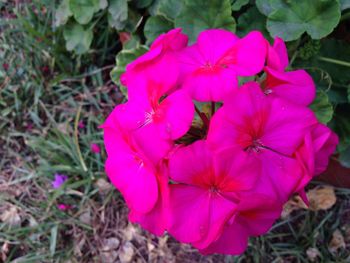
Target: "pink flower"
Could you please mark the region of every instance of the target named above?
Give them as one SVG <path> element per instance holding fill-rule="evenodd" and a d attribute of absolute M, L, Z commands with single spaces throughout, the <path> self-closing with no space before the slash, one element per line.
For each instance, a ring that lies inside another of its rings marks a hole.
<path fill-rule="evenodd" d="M 205 248 L 218 238 L 222 232 L 225 224 L 235 213 L 241 198 L 241 194 L 248 190 L 252 189 L 259 175 L 259 163 L 254 162 L 247 153 L 241 152 L 224 151 L 215 155 L 208 149 L 205 141 L 198 141 L 193 144 L 179 149 L 170 157 L 169 166 L 170 178 L 175 183 L 170 185 L 170 209 L 172 216 L 168 231 L 176 238 L 182 242 L 192 243 L 196 247 L 201 249 Z"/>
<path fill-rule="evenodd" d="M 72 208 L 72 206 L 67 204 L 58 204 L 57 206 L 59 210 L 64 211 L 66 211 Z"/>
<path fill-rule="evenodd" d="M 105 166 L 106 172 L 112 182 L 122 193 L 131 211 L 130 217 L 133 221 L 142 222 L 143 218 L 147 218 L 154 213 L 162 213 L 162 206 L 163 198 L 167 198 L 163 190 L 160 194 L 158 190 L 168 187 L 160 184 L 167 178 L 166 174 L 160 173 L 160 164 L 161 160 L 171 148 L 172 144 L 163 140 L 159 140 L 155 137 L 148 137 L 146 141 L 143 136 L 145 132 L 140 130 L 132 131 L 127 130 L 123 125 L 120 117 L 123 113 L 125 105 L 119 105 L 113 111 L 102 126 L 104 130 L 104 141 L 108 157 Z M 153 224 L 153 232 L 160 235 L 164 230 L 163 224 Z M 152 134 L 152 129 L 148 129 L 147 134 Z M 145 142 L 140 145 L 139 142 Z"/>
<path fill-rule="evenodd" d="M 305 134 L 309 132 L 313 126 L 317 124 L 317 120 L 312 111 L 307 108 L 292 104 L 279 98 L 267 97 L 262 93 L 258 84 L 254 82 L 249 82 L 243 86 L 224 101 L 224 106 L 218 110 L 212 120 L 208 135 L 208 142 L 211 147 L 216 150 L 228 148 L 232 148 L 247 152 L 261 162 L 263 167 L 263 174 L 260 183 L 261 187 L 255 190 L 261 193 L 268 194 L 274 192 L 283 200 L 287 200 L 299 179 L 298 178 L 304 174 L 300 172 L 301 168 L 293 155 L 303 142 Z M 271 177 L 272 182 L 265 179 Z M 279 189 L 275 187 L 275 184 L 279 185 Z"/>
<path fill-rule="evenodd" d="M 146 127 L 152 127 L 151 132 L 154 134 L 149 134 L 149 139 L 155 136 L 166 140 L 177 139 L 184 135 L 190 128 L 194 115 L 194 106 L 192 101 L 186 91 L 182 90 L 178 90 L 168 95 L 165 93 L 164 86 L 148 80 L 146 76 L 145 76 L 143 81 L 139 81 L 138 83 L 134 83 L 129 87 L 133 89 L 133 85 L 137 85 L 139 92 L 137 97 L 130 98 L 123 108 L 123 112 L 120 117 L 127 127 L 133 130 L 139 129 L 147 133 Z"/>
<path fill-rule="evenodd" d="M 160 35 L 151 46 L 149 51 L 131 63 L 127 65 L 126 70 L 122 77 L 122 83 L 128 87 L 128 98 L 138 97 L 138 89 L 137 83 L 139 82 L 139 78 L 143 79 L 145 76 L 154 83 L 162 84 L 165 92 L 176 87 L 179 76 L 179 68 L 176 57 L 179 51 L 187 45 L 188 37 L 181 33 L 181 29 L 172 29 L 168 33 Z M 136 84 L 132 84 L 136 82 Z"/>
<path fill-rule="evenodd" d="M 255 194 L 244 197 L 238 206 L 236 213 L 227 221 L 219 238 L 213 242 L 207 247 L 199 251 L 203 254 L 211 254 L 216 253 L 237 255 L 243 253 L 247 246 L 248 238 L 251 236 L 257 236 L 267 232 L 278 217 L 279 219 L 282 209 L 281 202 L 268 196 Z"/>
<path fill-rule="evenodd" d="M 285 71 L 289 64 L 286 46 L 278 37 L 271 47 L 260 33 L 255 31 L 240 39 L 228 31 L 217 29 L 203 31 L 194 45 L 187 47 L 187 36 L 181 33 L 181 29 L 174 29 L 156 39 L 148 52 L 128 65 L 122 80 L 128 90 L 128 101 L 116 107 L 102 126 L 107 157 L 105 170 L 112 183 L 121 193 L 129 209 L 129 220 L 159 236 L 166 231 L 181 242 L 189 243 L 204 254 L 218 253 L 229 254 L 240 254 L 246 249 L 249 237 L 266 233 L 280 214 L 284 204 L 292 194 L 298 193 L 307 202 L 304 188 L 314 176 L 325 170 L 330 156 L 336 148 L 339 139 L 329 128 L 318 122 L 314 114 L 308 107 L 315 95 L 315 88 L 311 77 L 303 70 Z M 260 80 L 262 76 L 258 75 L 264 66 L 266 57 L 268 62 L 265 68 L 266 78 L 261 84 L 252 81 L 238 87 L 238 76 L 250 76 Z M 97 144 L 91 144 L 92 152 L 101 152 Z M 212 104 L 194 103 L 192 99 Z M 212 107 L 210 113 L 205 109 L 208 105 Z M 199 116 L 204 124 L 198 124 Z M 195 109 L 198 116 L 194 116 Z"/>
<path fill-rule="evenodd" d="M 101 151 L 99 146 L 97 146 L 99 145 L 95 143 L 91 143 L 90 146 L 90 148 L 92 152 L 97 154 L 101 152 L 99 151 Z"/>
<path fill-rule="evenodd" d="M 310 75 L 305 70 L 285 71 L 285 70 L 289 63 L 287 51 L 286 47 L 282 39 L 276 37 L 273 46 L 269 46 L 268 52 L 267 65 L 264 69 L 267 75 L 267 76 L 264 88 L 264 93 L 270 96 L 275 96 L 283 98 L 297 104 L 308 106 L 314 99 L 316 94 L 316 89 L 313 81 Z"/>
<path fill-rule="evenodd" d="M 53 175 L 55 176 L 54 182 L 53 180 L 52 183 L 52 187 L 55 189 L 57 189 L 61 187 L 64 183 L 64 182 L 68 180 L 68 177 L 66 175 L 58 174 Z"/>
<path fill-rule="evenodd" d="M 79 121 L 78 126 L 79 129 L 84 129 L 85 127 L 85 125 L 83 121 Z"/>
<path fill-rule="evenodd" d="M 226 95 L 233 91 L 238 85 L 238 81 L 237 76 L 251 76 L 261 71 L 264 65 L 266 54 L 266 43 L 261 33 L 256 31 L 251 32 L 245 37 L 240 39 L 231 32 L 220 29 L 212 29 L 201 32 L 196 43 L 182 51 L 179 58 L 184 76 L 184 89 L 187 89 L 195 100 L 202 101 L 222 101 Z"/>

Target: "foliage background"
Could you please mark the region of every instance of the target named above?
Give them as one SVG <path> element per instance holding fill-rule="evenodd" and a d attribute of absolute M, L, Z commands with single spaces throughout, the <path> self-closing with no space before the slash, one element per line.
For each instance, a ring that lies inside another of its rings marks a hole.
<path fill-rule="evenodd" d="M 344 167 L 350 167 L 350 4 L 349 0 L 170 0 L 32 0 L 0 1 L 0 247 L 0 261 L 9 262 L 246 262 L 308 262 L 313 260 L 312 252 L 316 253 L 315 262 L 349 262 L 350 226 L 350 189 L 336 188 L 337 200 L 335 205 L 326 211 L 297 210 L 277 222 L 269 234 L 252 240 L 246 253 L 238 257 L 224 256 L 202 257 L 189 246 L 176 243 L 171 237 L 157 238 L 126 222 L 127 210 L 119 193 L 110 186 L 104 172 L 105 152 L 93 153 L 90 149 L 91 142 L 103 146 L 101 129 L 97 128 L 116 104 L 125 101 L 124 89 L 119 82 L 119 77 L 129 62 L 145 52 L 156 37 L 174 27 L 182 27 L 192 43 L 200 31 L 207 28 L 224 28 L 243 36 L 252 30 L 260 30 L 271 42 L 276 34 L 286 39 L 291 60 L 290 69 L 305 68 L 312 74 L 318 89 L 317 98 L 311 107 L 321 121 L 336 131 L 341 142 L 333 159 Z M 69 179 L 62 188 L 55 190 L 50 186 L 55 173 L 67 174 Z M 334 234 L 339 232 L 343 242 L 334 250 Z M 57 205 L 62 203 L 70 205 L 69 211 L 58 210 Z M 342 174 L 350 177 L 349 169 Z M 313 182 L 312 188 L 320 183 Z"/>

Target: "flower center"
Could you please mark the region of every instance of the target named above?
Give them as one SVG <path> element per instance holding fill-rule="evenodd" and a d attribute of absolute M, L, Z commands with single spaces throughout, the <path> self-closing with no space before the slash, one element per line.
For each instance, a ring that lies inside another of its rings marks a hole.
<path fill-rule="evenodd" d="M 213 185 L 212 186 L 211 185 L 209 189 L 210 193 L 218 193 L 219 192 L 219 188 L 218 190 L 217 186 Z"/>
<path fill-rule="evenodd" d="M 261 149 L 264 148 L 262 143 L 261 143 L 259 139 L 253 139 L 251 143 L 251 145 L 250 145 L 243 150 L 248 151 L 256 152 L 256 153 L 260 152 Z"/>

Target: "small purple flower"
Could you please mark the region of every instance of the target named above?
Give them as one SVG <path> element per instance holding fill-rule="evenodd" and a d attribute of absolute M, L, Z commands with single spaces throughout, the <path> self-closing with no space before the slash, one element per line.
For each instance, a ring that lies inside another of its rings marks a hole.
<path fill-rule="evenodd" d="M 91 143 L 90 146 L 90 148 L 92 152 L 97 154 L 100 153 L 100 147 L 95 143 Z"/>
<path fill-rule="evenodd" d="M 55 175 L 55 179 L 56 180 L 52 181 L 52 187 L 55 189 L 59 188 L 68 178 L 66 175 L 56 174 Z"/>

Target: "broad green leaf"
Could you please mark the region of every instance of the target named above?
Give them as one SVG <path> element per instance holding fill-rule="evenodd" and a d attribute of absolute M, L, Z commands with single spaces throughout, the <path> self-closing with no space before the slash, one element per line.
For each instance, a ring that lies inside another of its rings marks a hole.
<path fill-rule="evenodd" d="M 145 8 L 151 5 L 153 1 L 154 0 L 134 0 L 136 1 L 132 1 L 134 2 L 136 7 L 139 8 Z"/>
<path fill-rule="evenodd" d="M 285 41 L 289 41 L 297 39 L 306 31 L 313 39 L 319 39 L 326 36 L 332 32 L 339 22 L 341 14 L 340 13 L 340 6 L 338 1 L 330 0 L 305 0 L 301 1 L 297 0 L 290 0 L 285 3 L 285 7 L 279 8 L 278 9 L 272 4 L 273 0 L 268 1 L 274 10 L 268 15 L 267 28 L 270 33 L 273 37 L 277 36 L 282 37 Z"/>
<path fill-rule="evenodd" d="M 143 19 L 143 18 L 139 13 L 134 10 L 130 8 L 128 10 L 128 18 L 126 22 L 125 29 L 124 27 L 125 31 L 130 32 L 134 32 L 137 30 L 141 23 Z"/>
<path fill-rule="evenodd" d="M 249 0 L 231 0 L 231 7 L 233 11 L 239 11 L 241 8 L 249 3 Z"/>
<path fill-rule="evenodd" d="M 73 51 L 77 54 L 82 54 L 88 51 L 90 47 L 92 41 L 93 35 L 91 28 L 85 29 L 79 24 L 74 23 L 66 26 L 65 27 L 63 32 L 64 38 L 66 42 L 66 49 L 69 51 Z"/>
<path fill-rule="evenodd" d="M 238 18 L 237 25 L 237 32 L 236 32 L 238 36 L 242 37 L 249 33 L 250 31 L 254 30 L 258 30 L 263 33 L 265 37 L 269 37 L 269 34 L 266 29 L 266 17 L 260 13 L 256 7 L 251 7 Z"/>
<path fill-rule="evenodd" d="M 234 19 L 231 15 L 231 7 L 230 0 L 209 0 L 205 1 L 197 0 L 186 0 L 179 15 L 175 18 L 175 27 L 179 27 L 183 28 L 184 33 L 186 33 L 189 37 L 190 42 L 194 42 L 198 34 L 202 31 L 206 29 L 213 28 L 221 28 L 226 29 L 231 31 L 235 31 L 236 24 Z"/>
<path fill-rule="evenodd" d="M 74 16 L 75 20 L 79 23 L 83 25 L 89 23 L 91 20 L 95 12 L 97 12 L 100 8 L 100 4 L 99 0 L 69 0 L 69 6 Z"/>
<path fill-rule="evenodd" d="M 280 9 L 286 7 L 285 2 L 284 4 L 283 0 L 256 0 L 256 5 L 259 11 L 266 16 L 267 16 L 274 11 L 278 9 Z"/>
<path fill-rule="evenodd" d="M 155 0 L 153 4 L 149 7 L 149 11 L 152 16 L 161 15 L 162 15 L 170 19 L 174 20 L 176 17 L 180 12 L 184 2 L 184 0 Z"/>
<path fill-rule="evenodd" d="M 72 14 L 72 13 L 69 6 L 69 0 L 63 0 L 58 7 L 56 12 L 55 15 L 54 26 L 57 27 L 58 27 L 65 24 L 68 20 L 68 19 Z"/>
<path fill-rule="evenodd" d="M 145 44 L 150 45 L 159 35 L 168 31 L 174 27 L 173 23 L 168 20 L 162 16 L 153 16 L 155 17 L 150 17 L 147 21 L 144 28 L 144 33 L 147 40 Z"/>
<path fill-rule="evenodd" d="M 122 85 L 120 81 L 120 76 L 125 72 L 126 68 L 127 65 L 134 60 L 148 51 L 148 48 L 145 46 L 138 46 L 137 48 L 126 50 L 125 49 L 118 53 L 116 57 L 116 65 L 113 69 L 110 74 L 112 81 L 117 84 L 120 88 L 121 92 L 127 97 L 127 93 L 125 87 L 122 87 Z"/>
<path fill-rule="evenodd" d="M 127 0 L 110 0 L 110 2 L 108 10 L 109 14 L 108 15 L 108 21 L 110 26 L 116 28 L 117 30 L 121 30 L 126 26 L 128 17 L 128 9 Z"/>
<path fill-rule="evenodd" d="M 333 107 L 331 103 L 330 103 L 327 95 L 324 91 L 318 90 L 317 93 L 316 98 L 312 104 L 311 103 L 310 107 L 315 113 L 318 120 L 322 123 L 326 124 L 332 119 L 333 113 Z"/>
<path fill-rule="evenodd" d="M 140 41 L 141 43 L 140 36 L 136 34 L 131 34 L 131 39 L 127 42 L 123 44 L 123 49 L 127 50 L 128 49 L 134 49 L 140 46 Z"/>
<path fill-rule="evenodd" d="M 341 10 L 344 10 L 350 8 L 350 0 L 340 0 Z"/>

